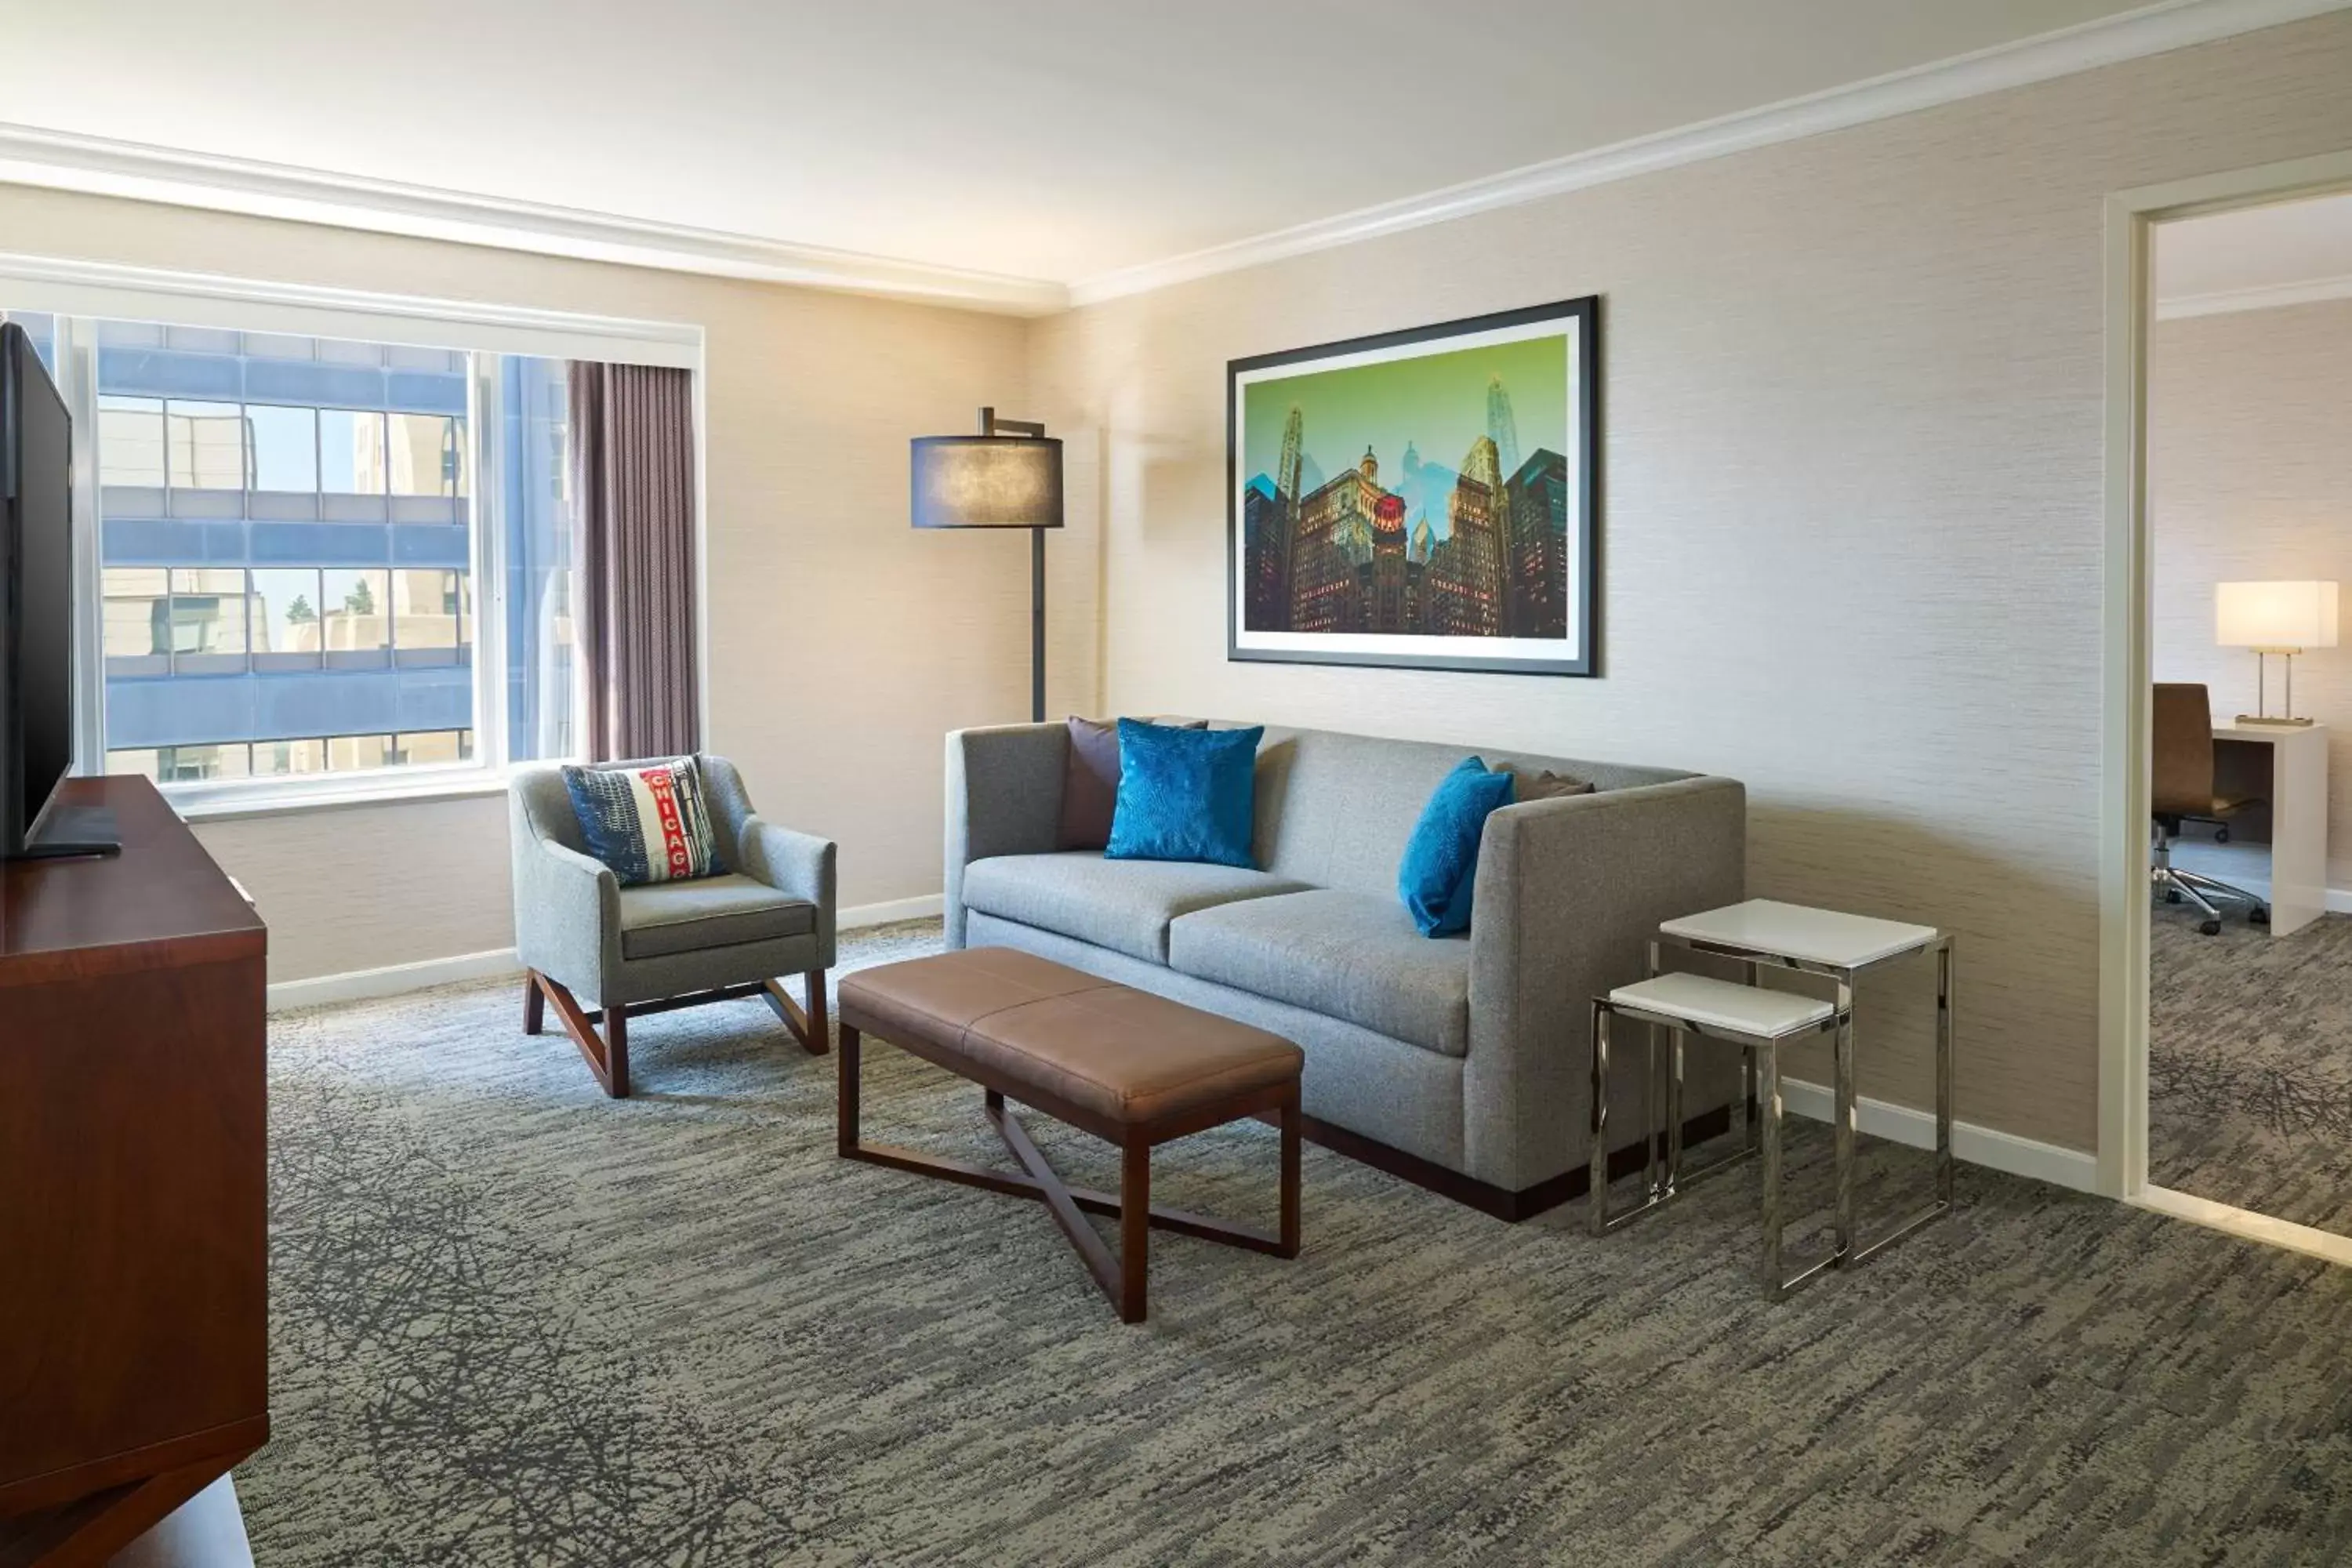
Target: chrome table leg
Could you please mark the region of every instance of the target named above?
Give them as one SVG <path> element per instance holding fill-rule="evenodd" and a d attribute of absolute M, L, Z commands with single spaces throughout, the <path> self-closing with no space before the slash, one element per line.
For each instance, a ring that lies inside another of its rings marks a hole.
<path fill-rule="evenodd" d="M 1686 1037 L 1684 1030 L 1671 1030 L 1669 1073 L 1667 1079 L 1664 1179 L 1661 1197 L 1672 1197 L 1676 1191 L 1681 1176 L 1683 1148 L 1683 1112 Z"/>
<path fill-rule="evenodd" d="M 1938 986 L 1937 1028 L 1937 1192 L 1939 1204 L 1948 1211 L 1954 1200 L 1955 1168 L 1952 1143 L 1953 1085 L 1953 970 L 1951 941 L 1948 936 L 1939 945 L 1937 956 Z"/>
<path fill-rule="evenodd" d="M 1843 1262 L 1852 1255 L 1854 1242 L 1853 1175 L 1857 1126 L 1853 1009 L 1853 993 L 1852 972 L 1843 972 L 1838 976 L 1837 997 L 1838 1017 L 1833 1047 L 1833 1095 L 1835 1184 L 1834 1258 Z"/>
<path fill-rule="evenodd" d="M 1592 1009 L 1592 1052 L 1589 1211 L 1591 1232 L 1598 1237 L 1609 1229 L 1608 1203 L 1609 1181 L 1609 1136 L 1607 1094 L 1611 1037 L 1611 1013 L 1605 1003 L 1596 1000 Z"/>
<path fill-rule="evenodd" d="M 1783 1215 L 1782 1171 L 1782 1103 L 1777 1049 L 1769 1046 L 1759 1049 L 1763 1117 L 1761 1128 L 1761 1168 L 1763 1242 L 1761 1280 L 1768 1298 L 1777 1298 L 1786 1292 L 1781 1277 Z"/>

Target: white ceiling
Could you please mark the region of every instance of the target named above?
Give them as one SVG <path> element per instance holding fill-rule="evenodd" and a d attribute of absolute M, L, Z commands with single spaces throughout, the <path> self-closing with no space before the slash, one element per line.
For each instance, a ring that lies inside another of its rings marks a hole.
<path fill-rule="evenodd" d="M 1497 0 L 1446 5 L 1422 0 L 418 0 L 369 6 L 310 0 L 0 0 L 0 116 L 26 126 L 1062 283 L 1173 257 L 2145 8 L 2145 0 Z"/>
<path fill-rule="evenodd" d="M 2154 238 L 2155 289 L 2159 309 L 2170 314 L 2352 294 L 2352 194 L 2279 203 L 2158 225 Z"/>

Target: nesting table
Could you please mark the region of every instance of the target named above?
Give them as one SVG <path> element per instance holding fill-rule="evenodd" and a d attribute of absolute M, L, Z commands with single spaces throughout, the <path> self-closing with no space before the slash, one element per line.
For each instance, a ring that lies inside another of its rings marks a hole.
<path fill-rule="evenodd" d="M 1829 1268 L 1853 1266 L 1949 1212 L 1954 1190 L 1951 1143 L 1953 947 L 1951 936 L 1936 929 L 1761 899 L 1665 921 L 1648 945 L 1645 979 L 1594 1001 L 1594 1135 L 1597 1155 L 1591 1202 L 1594 1229 L 1601 1231 L 1656 1208 L 1696 1179 L 1760 1151 L 1764 1157 L 1765 1290 L 1778 1297 Z M 1931 1205 L 1866 1244 L 1856 1244 L 1853 1161 L 1857 1132 L 1853 992 L 1861 974 L 1916 956 L 1932 956 L 1937 965 L 1935 1190 Z M 1783 1111 L 1778 1047 L 1822 1033 L 1832 1033 L 1835 1191 L 1834 1250 L 1791 1279 L 1781 1276 L 1780 1126 Z M 1649 1117 L 1645 1200 L 1622 1215 L 1609 1215 L 1606 1179 L 1606 1089 L 1612 1017 L 1648 1025 L 1645 1085 L 1654 1086 L 1660 1069 L 1654 1041 L 1660 1029 L 1671 1036 L 1664 1129 Z M 1695 1036 L 1742 1047 L 1746 1125 L 1744 1149 L 1686 1177 L 1681 1169 L 1681 1099 L 1685 1042 Z M 1662 971 L 1666 949 L 1736 961 L 1744 966 L 1747 984 Z M 1831 981 L 1834 996 L 1821 1000 L 1759 986 L 1760 973 L 1769 966 Z"/>

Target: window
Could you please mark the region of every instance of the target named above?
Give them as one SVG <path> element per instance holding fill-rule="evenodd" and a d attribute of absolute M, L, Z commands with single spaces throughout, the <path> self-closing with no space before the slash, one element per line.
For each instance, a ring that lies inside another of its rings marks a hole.
<path fill-rule="evenodd" d="M 64 384 L 93 443 L 99 602 L 91 623 L 103 676 L 97 729 L 110 771 L 137 771 L 172 786 L 279 792 L 572 753 L 578 679 L 571 618 L 573 533 L 567 512 L 565 372 L 560 361 L 204 327 L 17 315 L 47 353 L 62 345 L 84 369 Z M 487 755 L 476 740 L 497 717 L 504 720 Z"/>

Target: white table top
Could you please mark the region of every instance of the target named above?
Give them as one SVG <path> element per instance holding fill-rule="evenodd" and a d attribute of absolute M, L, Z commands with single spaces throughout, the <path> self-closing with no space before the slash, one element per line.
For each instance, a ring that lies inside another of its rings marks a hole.
<path fill-rule="evenodd" d="M 1617 988 L 1610 993 L 1611 1003 L 1774 1039 L 1819 1025 L 1832 1016 L 1834 1010 L 1831 1002 L 1789 992 L 1772 990 L 1685 973 L 1672 973 Z"/>
<path fill-rule="evenodd" d="M 2246 741 L 2273 743 L 2304 735 L 2325 732 L 2326 726 L 2316 723 L 2306 725 L 2271 725 L 2240 722 L 2233 717 L 2215 714 L 2212 722 L 2212 733 L 2217 740 Z"/>
<path fill-rule="evenodd" d="M 1663 922 L 1662 932 L 1685 939 L 1835 967 L 1853 968 L 1926 945 L 1939 937 L 1937 929 L 1764 900 L 1751 900 Z"/>

